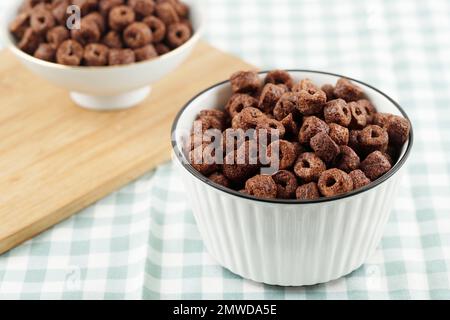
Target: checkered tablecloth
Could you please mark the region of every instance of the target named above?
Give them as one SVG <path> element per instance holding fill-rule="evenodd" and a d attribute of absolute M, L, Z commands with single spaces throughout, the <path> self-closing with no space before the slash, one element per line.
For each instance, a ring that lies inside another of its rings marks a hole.
<path fill-rule="evenodd" d="M 166 164 L 32 240 L 0 257 L 0 298 L 77 298 L 110 299 L 115 298 L 140 299 L 179 298 L 202 299 L 212 298 L 253 299 L 317 299 L 402 299 L 450 299 L 450 4 L 448 0 L 338 0 L 289 0 L 201 0 L 208 18 L 206 39 L 216 46 L 233 53 L 262 68 L 294 68 L 324 70 L 344 74 L 372 84 L 396 99 L 411 116 L 416 135 L 415 145 L 400 192 L 380 245 L 366 264 L 346 277 L 324 284 L 309 287 L 287 288 L 268 286 L 244 280 L 220 267 L 206 252 L 199 235 L 191 210 L 186 203 L 182 185 L 171 164 Z M 2 0 L 0 9 L 10 1 Z"/>

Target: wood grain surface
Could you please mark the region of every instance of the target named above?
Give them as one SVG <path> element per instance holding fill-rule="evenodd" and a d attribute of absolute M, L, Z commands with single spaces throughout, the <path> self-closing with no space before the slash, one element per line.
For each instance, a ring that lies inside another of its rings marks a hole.
<path fill-rule="evenodd" d="M 79 108 L 71 101 L 67 91 L 50 85 L 25 69 L 9 52 L 4 51 L 0 54 L 0 253 L 3 253 L 73 214 L 166 161 L 170 160 L 170 128 L 177 111 L 194 95 L 208 86 L 225 79 L 235 70 L 251 67 L 239 59 L 216 49 L 203 42 L 199 44 L 192 55 L 181 67 L 153 86 L 153 94 L 138 107 L 125 111 L 99 113 Z"/>

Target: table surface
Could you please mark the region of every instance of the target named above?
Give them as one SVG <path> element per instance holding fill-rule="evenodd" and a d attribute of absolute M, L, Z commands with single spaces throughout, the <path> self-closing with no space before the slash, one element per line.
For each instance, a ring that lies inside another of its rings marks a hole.
<path fill-rule="evenodd" d="M 191 210 L 186 202 L 182 186 L 170 163 L 166 164 L 15 249 L 0 257 L 0 298 L 51 299 L 148 299 L 171 298 L 194 299 L 265 299 L 450 299 L 450 66 L 450 3 L 445 0 L 424 1 L 420 0 L 345 0 L 341 1 L 255 0 L 202 0 L 209 24 L 204 38 L 218 47 L 235 54 L 263 69 L 281 68 L 325 70 L 360 79 L 377 87 L 398 101 L 411 116 L 416 136 L 414 148 L 392 213 L 379 246 L 366 264 L 346 277 L 324 284 L 308 287 L 286 288 L 263 285 L 243 279 L 222 268 L 208 255 L 201 241 Z M 0 9 L 14 0 L 3 0 Z"/>

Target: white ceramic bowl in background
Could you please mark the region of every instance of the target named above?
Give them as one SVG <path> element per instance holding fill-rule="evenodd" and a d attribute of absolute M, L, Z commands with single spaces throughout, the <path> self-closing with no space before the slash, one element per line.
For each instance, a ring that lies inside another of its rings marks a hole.
<path fill-rule="evenodd" d="M 307 201 L 291 200 L 262 200 L 225 188 L 210 181 L 195 170 L 186 160 L 180 149 L 183 137 L 186 138 L 199 111 L 206 108 L 222 108 L 231 94 L 230 82 L 222 82 L 204 91 L 192 99 L 179 113 L 174 123 L 172 131 L 172 142 L 175 162 L 189 198 L 200 233 L 208 251 L 221 265 L 242 277 L 269 284 L 292 286 L 317 284 L 332 280 L 347 274 L 361 266 L 374 251 L 379 242 L 396 196 L 399 180 L 413 143 L 413 135 L 412 131 L 398 161 L 389 172 L 376 181 L 367 186 L 344 195 Z M 359 81 L 350 79 L 363 88 L 368 96 L 380 112 L 387 112 L 408 117 L 398 104 L 378 90 Z M 329 73 L 310 71 L 289 71 L 296 81 L 307 77 L 317 84 L 334 83 L 341 76 Z"/>
<path fill-rule="evenodd" d="M 35 58 L 17 48 L 15 40 L 8 30 L 9 24 L 15 17 L 22 0 L 17 0 L 6 10 L 1 28 L 6 47 L 10 49 L 23 64 L 33 72 L 57 86 L 70 90 L 72 99 L 80 106 L 91 109 L 102 110 L 124 109 L 137 105 L 147 97 L 151 90 L 151 84 L 157 81 L 176 68 L 188 57 L 201 35 L 203 22 L 198 1 L 188 0 L 184 1 L 190 6 L 192 24 L 194 29 L 194 33 L 190 40 L 178 48 L 162 56 L 155 59 L 122 66 L 98 67 L 71 67 L 48 62 Z"/>

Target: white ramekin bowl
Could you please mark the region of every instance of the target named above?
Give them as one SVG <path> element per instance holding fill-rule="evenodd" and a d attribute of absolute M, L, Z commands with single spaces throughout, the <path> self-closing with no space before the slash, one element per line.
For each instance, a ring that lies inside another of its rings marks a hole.
<path fill-rule="evenodd" d="M 186 138 L 199 111 L 206 108 L 222 108 L 231 94 L 229 82 L 222 82 L 204 91 L 188 102 L 178 115 L 172 128 L 172 141 L 175 163 L 185 187 L 202 238 L 209 253 L 224 267 L 245 278 L 269 284 L 289 286 L 309 285 L 326 282 L 345 275 L 361 266 L 374 251 L 380 240 L 395 198 L 399 181 L 413 142 L 413 135 L 412 131 L 399 159 L 389 173 L 367 186 L 344 195 L 310 201 L 286 200 L 260 200 L 223 187 L 208 180 L 189 165 L 181 151 L 182 139 Z M 378 90 L 359 81 L 350 79 L 362 87 L 380 112 L 387 112 L 408 117 L 398 104 Z M 289 71 L 296 80 L 308 78 L 318 84 L 333 83 L 341 76 L 324 72 L 308 71 Z"/>
<path fill-rule="evenodd" d="M 40 60 L 18 49 L 15 41 L 8 29 L 9 24 L 15 17 L 22 0 L 17 0 L 6 10 L 1 28 L 5 44 L 28 69 L 55 85 L 67 89 L 75 103 L 82 107 L 97 110 L 109 110 L 130 108 L 140 103 L 147 97 L 151 90 L 151 84 L 157 81 L 176 68 L 189 56 L 200 37 L 202 30 L 202 19 L 198 1 L 190 0 L 185 1 L 191 7 L 191 17 L 194 33 L 190 40 L 178 48 L 156 59 L 123 66 L 99 67 L 77 67 L 65 66 Z"/>

